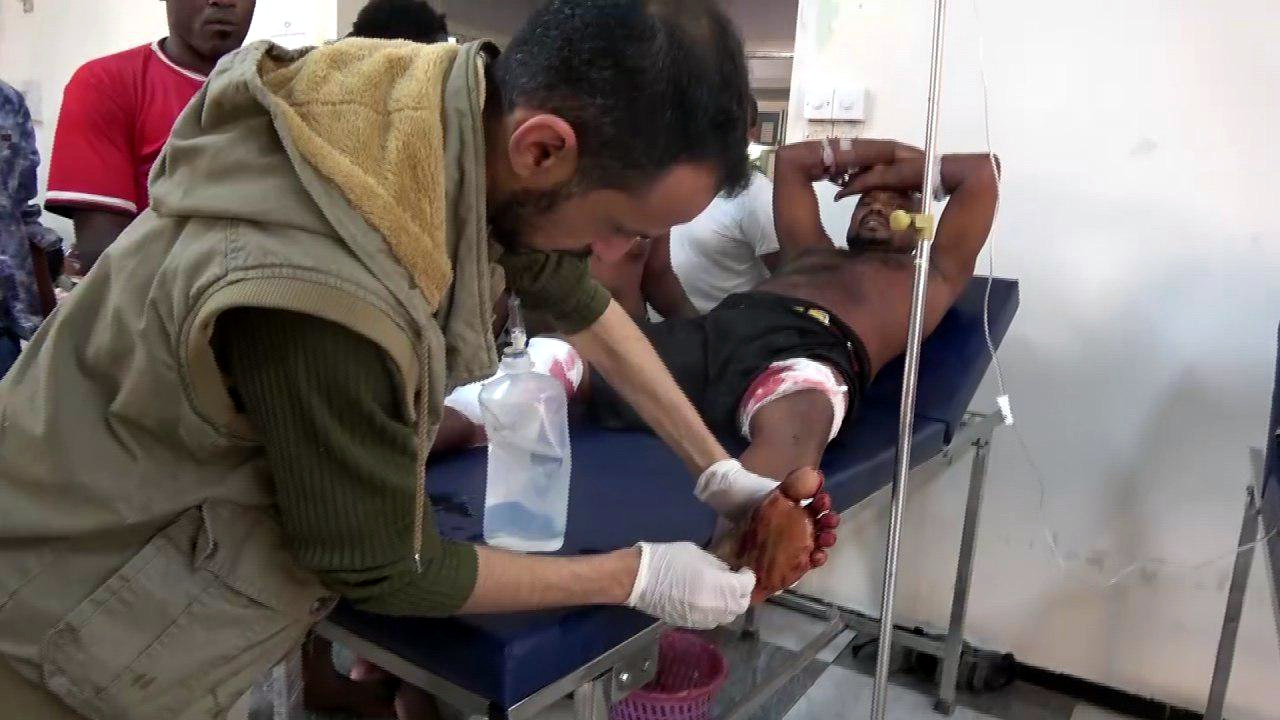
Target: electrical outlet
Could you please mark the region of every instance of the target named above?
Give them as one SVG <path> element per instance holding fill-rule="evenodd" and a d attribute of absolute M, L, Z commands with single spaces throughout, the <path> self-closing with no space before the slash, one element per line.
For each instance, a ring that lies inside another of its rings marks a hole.
<path fill-rule="evenodd" d="M 808 84 L 805 94 L 804 109 L 804 116 L 806 120 L 815 121 L 831 121 L 834 95 L 834 86 L 818 82 Z"/>
<path fill-rule="evenodd" d="M 833 96 L 832 119 L 843 121 L 865 121 L 867 114 L 867 103 L 868 91 L 864 85 L 853 83 L 845 83 L 834 88 Z"/>

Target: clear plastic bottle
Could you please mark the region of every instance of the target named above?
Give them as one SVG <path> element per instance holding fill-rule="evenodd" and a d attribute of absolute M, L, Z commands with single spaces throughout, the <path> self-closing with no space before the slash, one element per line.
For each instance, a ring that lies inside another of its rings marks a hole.
<path fill-rule="evenodd" d="M 567 400 L 563 384 L 550 376 L 535 371 L 527 352 L 527 341 L 518 302 L 513 295 L 509 325 L 512 344 L 504 352 L 498 375 L 484 384 L 479 400 L 488 440 L 488 460 L 484 523 L 484 537 L 487 544 L 517 551 L 533 552 L 557 550 L 563 546 L 567 519 L 571 463 Z"/>

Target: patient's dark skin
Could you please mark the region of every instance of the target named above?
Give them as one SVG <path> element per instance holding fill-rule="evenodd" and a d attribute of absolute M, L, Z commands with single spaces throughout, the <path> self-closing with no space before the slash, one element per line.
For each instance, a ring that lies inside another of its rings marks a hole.
<path fill-rule="evenodd" d="M 916 233 L 911 229 L 894 233 L 887 219 L 896 210 L 917 212 L 924 167 L 922 155 L 916 148 L 890 141 L 856 140 L 842 148 L 835 142 L 835 173 L 848 178 L 836 198 L 860 195 L 847 235 L 849 250 L 837 248 L 822 227 L 813 183 L 826 179 L 829 170 L 823 163 L 822 142 L 807 142 L 783 147 L 778 153 L 774 182 L 775 222 L 783 259 L 779 270 L 755 289 L 807 300 L 827 308 L 853 329 L 862 340 L 869 356 L 871 377 L 906 348 L 912 294 Z M 937 224 L 925 310 L 925 335 L 930 334 L 966 287 L 992 224 L 998 191 L 996 172 L 989 154 L 945 155 L 941 167 L 941 183 L 951 197 Z M 745 467 L 768 477 L 783 477 L 797 468 L 819 465 L 826 446 L 833 413 L 831 401 L 820 391 L 804 390 L 777 399 L 760 408 L 752 417 L 750 447 L 740 456 Z M 641 309 L 638 270 L 605 279 L 616 293 L 630 298 Z"/>
<path fill-rule="evenodd" d="M 842 148 L 834 142 L 836 174 L 849 176 L 837 199 L 861 194 L 847 234 L 849 250 L 837 249 L 823 229 L 812 184 L 826 178 L 821 141 L 785 146 L 778 153 L 774 182 L 775 223 L 783 256 L 782 268 L 755 289 L 808 300 L 827 308 L 859 334 L 868 352 L 871 377 L 906 348 L 913 285 L 916 236 L 913 230 L 894 232 L 887 221 L 894 210 L 918 211 L 918 190 L 923 181 L 923 157 L 918 149 L 890 141 L 856 140 Z M 945 156 L 942 163 L 942 185 L 952 196 L 938 224 L 925 309 L 925 335 L 930 334 L 966 287 L 993 220 L 997 194 L 996 171 L 988 154 Z M 746 467 L 779 478 L 795 468 L 818 464 L 826 447 L 832 419 L 831 402 L 819 391 L 805 390 L 781 398 L 761 408 L 752 418 L 752 444 L 741 458 Z"/>
<path fill-rule="evenodd" d="M 886 217 L 894 210 L 916 210 L 916 202 L 909 194 L 920 187 L 925 162 L 919 150 L 892 141 L 856 140 L 843 150 L 834 143 L 838 172 L 851 172 L 851 177 L 836 199 L 863 194 L 849 231 L 850 250 L 836 249 L 818 220 L 818 202 L 811 184 L 825 178 L 821 142 L 808 142 L 784 147 L 779 151 L 775 184 L 775 220 L 784 261 L 780 271 L 756 288 L 816 302 L 834 312 L 862 338 L 870 357 L 872 374 L 905 350 L 914 277 L 913 232 L 895 233 L 878 223 L 878 215 Z M 991 157 L 985 154 L 944 155 L 940 179 L 951 200 L 938 220 L 925 307 L 925 334 L 930 334 L 967 285 L 992 224 L 997 196 L 997 180 Z"/>
<path fill-rule="evenodd" d="M 859 249 L 904 253 L 910 254 L 915 248 L 915 232 L 909 228 L 895 231 L 891 226 L 891 216 L 897 211 L 918 212 L 920 208 L 919 193 L 893 190 L 875 190 L 862 194 L 855 208 L 846 236 L 846 247 Z"/>

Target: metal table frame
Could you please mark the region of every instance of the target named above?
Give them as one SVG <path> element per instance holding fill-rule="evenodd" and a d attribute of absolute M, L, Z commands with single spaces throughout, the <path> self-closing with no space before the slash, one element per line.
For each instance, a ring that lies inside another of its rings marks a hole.
<path fill-rule="evenodd" d="M 995 430 L 1003 424 L 999 412 L 982 415 L 970 413 L 965 419 L 950 444 L 937 455 L 911 471 L 911 482 L 928 481 L 938 477 L 969 453 L 973 455 L 948 628 L 945 636 L 938 638 L 923 635 L 895 625 L 893 644 L 940 657 L 935 711 L 946 716 L 954 713 L 959 673 L 964 646 L 964 633 L 975 555 L 977 533 L 990 449 Z M 838 608 L 843 626 L 864 637 L 877 637 L 880 633 L 880 619 L 846 608 Z M 830 606 L 818 600 L 789 591 L 771 599 L 774 603 L 807 614 L 822 617 L 829 611 Z"/>
<path fill-rule="evenodd" d="M 659 622 L 509 708 L 504 708 L 429 672 L 327 620 L 316 628 L 322 636 L 341 644 L 401 679 L 421 688 L 470 717 L 483 717 L 492 720 L 528 720 L 565 697 L 572 697 L 577 720 L 609 720 L 609 706 L 649 681 L 656 674 L 658 638 L 665 627 Z M 948 632 L 944 638 L 928 638 L 896 627 L 894 643 L 941 656 L 936 711 L 949 715 L 954 709 L 958 674 L 964 643 L 963 635 L 976 545 L 976 537 L 991 438 L 1001 423 L 1000 414 L 967 414 L 948 447 L 911 471 L 911 479 L 917 483 L 938 477 L 972 451 L 973 455 Z M 879 620 L 787 590 L 770 601 L 798 612 L 829 620 L 826 626 L 782 669 L 724 714 L 724 720 L 742 720 L 782 685 L 797 674 L 846 629 L 853 629 L 858 636 L 879 636 Z"/>
<path fill-rule="evenodd" d="M 563 698 L 573 696 L 576 716 L 584 720 L 608 720 L 610 705 L 651 680 L 656 673 L 658 640 L 665 626 L 658 622 L 506 710 L 473 693 L 418 667 L 326 619 L 317 626 L 317 632 L 333 642 L 344 645 L 357 655 L 367 659 L 404 681 L 423 689 L 469 717 L 486 717 L 492 720 L 528 720 Z"/>
<path fill-rule="evenodd" d="M 1272 589 L 1272 604 L 1277 635 L 1280 636 L 1280 536 L 1272 535 L 1259 544 L 1260 528 L 1272 533 L 1277 529 L 1263 523 L 1264 512 L 1262 501 L 1265 480 L 1263 451 L 1259 448 L 1250 448 L 1250 459 L 1253 478 L 1246 488 L 1246 500 L 1237 552 L 1231 578 L 1215 662 L 1204 716 L 1204 720 L 1222 720 L 1248 582 L 1252 568 L 1255 549 L 1261 544 L 1267 563 Z"/>

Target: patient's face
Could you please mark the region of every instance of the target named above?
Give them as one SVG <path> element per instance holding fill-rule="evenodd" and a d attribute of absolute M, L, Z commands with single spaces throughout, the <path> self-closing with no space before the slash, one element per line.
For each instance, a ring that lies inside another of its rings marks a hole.
<path fill-rule="evenodd" d="M 918 211 L 918 203 L 910 194 L 897 191 L 869 191 L 860 197 L 849 226 L 846 239 L 850 249 L 892 249 L 907 250 L 914 246 L 915 238 L 911 229 L 895 232 L 890 225 L 890 215 L 897 210 L 912 212 Z"/>

